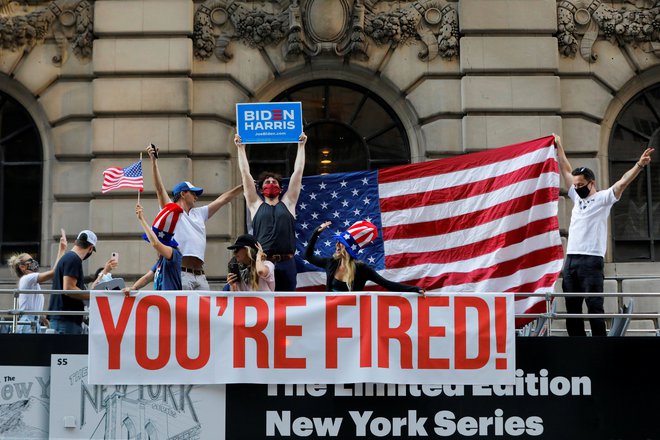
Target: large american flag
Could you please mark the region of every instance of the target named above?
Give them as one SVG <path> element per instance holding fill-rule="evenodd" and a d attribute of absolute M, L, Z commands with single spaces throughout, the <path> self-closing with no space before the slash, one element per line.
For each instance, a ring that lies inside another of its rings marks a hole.
<path fill-rule="evenodd" d="M 360 251 L 360 256 L 386 278 L 440 292 L 547 292 L 552 290 L 562 266 L 563 256 L 557 217 L 559 189 L 559 177 L 553 136 L 509 146 L 430 162 L 385 168 L 377 171 L 344 173 L 305 177 L 297 206 L 296 234 L 297 240 L 298 290 L 322 290 L 325 286 L 325 272 L 303 260 L 304 250 L 314 229 L 328 219 L 333 224 L 319 236 L 315 254 L 326 257 L 334 253 L 334 237 L 357 220 L 369 220 L 379 228 L 379 237 L 373 244 Z M 545 311 L 545 302 L 540 298 L 530 297 L 516 300 L 516 313 Z"/>
<path fill-rule="evenodd" d="M 103 172 L 102 194 L 119 188 L 131 188 L 143 191 L 143 177 L 141 161 L 138 161 L 125 168 L 115 167 L 110 167 Z"/>

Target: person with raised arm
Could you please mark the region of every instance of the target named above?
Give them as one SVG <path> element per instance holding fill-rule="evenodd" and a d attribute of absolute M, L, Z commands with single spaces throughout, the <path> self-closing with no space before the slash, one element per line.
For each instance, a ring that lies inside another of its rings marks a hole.
<path fill-rule="evenodd" d="M 8 260 L 8 265 L 18 278 L 18 290 L 41 290 L 40 283 L 46 282 L 52 280 L 55 274 L 55 267 L 60 259 L 65 254 L 68 242 L 64 231 L 62 228 L 60 237 L 58 251 L 55 262 L 51 269 L 47 271 L 39 272 L 39 262 L 29 254 L 23 253 L 14 255 Z M 45 299 L 43 294 L 39 293 L 19 293 L 18 302 L 18 309 L 23 310 L 28 310 L 39 311 L 43 309 Z M 49 328 L 49 322 L 45 315 L 24 315 L 20 317 L 19 322 L 24 322 L 17 329 L 17 333 L 32 333 L 32 326 L 34 325 L 35 334 L 40 332 L 40 324 Z"/>
<path fill-rule="evenodd" d="M 177 225 L 176 234 L 182 256 L 181 267 L 181 277 L 183 290 L 209 290 L 209 286 L 204 269 L 206 242 L 206 228 L 205 223 L 220 210 L 219 209 L 241 193 L 241 185 L 237 186 L 222 194 L 209 204 L 199 207 L 195 207 L 196 202 L 203 192 L 202 188 L 196 187 L 189 181 L 180 182 L 173 187 L 171 201 L 169 198 L 161 177 L 158 165 L 158 148 L 151 143 L 147 148 L 147 152 L 151 160 L 154 184 L 159 203 L 161 209 L 172 202 L 180 206 L 183 212 Z"/>
<path fill-rule="evenodd" d="M 183 209 L 175 203 L 168 203 L 157 215 L 151 227 L 145 220 L 143 208 L 140 204 L 136 204 L 135 212 L 139 223 L 144 231 L 143 238 L 149 242 L 158 255 L 158 259 L 152 268 L 135 282 L 131 287 L 125 287 L 122 291 L 127 297 L 131 291 L 137 291 L 152 281 L 154 282 L 154 290 L 158 291 L 165 290 L 182 290 L 181 268 L 182 260 L 182 255 L 178 248 L 179 244 L 174 238 L 176 226 L 183 214 Z"/>
<path fill-rule="evenodd" d="M 560 172 L 568 189 L 568 195 L 574 204 L 570 222 L 564 267 L 562 273 L 562 291 L 568 293 L 591 293 L 604 291 L 604 258 L 607 246 L 608 218 L 612 207 L 620 198 L 623 192 L 651 161 L 652 148 L 646 148 L 634 166 L 609 188 L 598 191 L 595 174 L 591 169 L 584 167 L 572 168 L 559 136 L 553 134 L 557 149 Z M 589 314 L 604 314 L 604 296 L 571 296 L 565 298 L 567 313 L 581 314 L 584 300 Z M 583 319 L 570 318 L 565 321 L 569 336 L 586 336 Z M 606 336 L 606 327 L 604 318 L 590 318 L 592 336 Z"/>
<path fill-rule="evenodd" d="M 252 219 L 253 229 L 253 234 L 258 242 L 262 245 L 267 259 L 275 264 L 275 291 L 295 291 L 297 271 L 294 257 L 295 249 L 295 225 L 296 207 L 302 186 L 302 180 L 305 163 L 305 145 L 308 137 L 303 132 L 299 138 L 293 172 L 290 178 L 287 191 L 282 195 L 282 176 L 272 172 L 262 172 L 258 178 L 256 184 L 251 175 L 245 147 L 237 133 L 234 139 L 238 152 L 238 159 L 242 180 L 245 200 Z M 263 195 L 263 199 L 259 196 L 259 192 Z"/>
<path fill-rule="evenodd" d="M 331 258 L 318 257 L 314 253 L 316 243 L 321 232 L 331 225 L 331 221 L 326 221 L 314 230 L 305 251 L 305 258 L 309 263 L 326 270 L 326 290 L 336 292 L 363 291 L 367 281 L 371 281 L 390 291 L 401 292 L 416 292 L 423 296 L 426 292 L 424 288 L 395 282 L 385 279 L 371 267 L 359 260 L 358 252 L 373 241 L 378 235 L 376 226 L 366 221 L 357 221 L 344 232 L 334 237 L 336 241 L 335 252 Z"/>

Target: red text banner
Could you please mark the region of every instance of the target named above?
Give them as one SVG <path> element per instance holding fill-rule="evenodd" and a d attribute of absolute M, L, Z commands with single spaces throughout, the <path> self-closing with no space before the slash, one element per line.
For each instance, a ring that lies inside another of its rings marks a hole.
<path fill-rule="evenodd" d="M 99 291 L 93 293 L 90 303 L 89 378 L 91 384 L 113 384 L 316 383 L 350 383 L 369 382 L 411 384 L 513 384 L 515 379 L 514 299 L 513 294 L 431 294 L 424 297 L 413 294 L 382 294 L 365 292 L 344 294 L 298 293 L 251 293 L 143 292 L 131 297 Z"/>

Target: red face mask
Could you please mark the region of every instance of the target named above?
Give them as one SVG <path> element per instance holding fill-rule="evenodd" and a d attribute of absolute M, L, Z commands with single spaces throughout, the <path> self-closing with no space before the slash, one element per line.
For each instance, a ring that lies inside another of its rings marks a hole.
<path fill-rule="evenodd" d="M 275 198 L 279 196 L 281 192 L 281 190 L 278 184 L 274 183 L 267 183 L 262 186 L 262 191 L 265 197 L 270 198 Z"/>

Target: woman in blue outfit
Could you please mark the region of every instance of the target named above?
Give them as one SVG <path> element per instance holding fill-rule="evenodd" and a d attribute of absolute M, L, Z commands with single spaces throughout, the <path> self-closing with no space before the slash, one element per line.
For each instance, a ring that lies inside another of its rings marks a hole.
<path fill-rule="evenodd" d="M 326 290 L 339 292 L 352 291 L 363 291 L 367 281 L 371 281 L 390 291 L 403 292 L 416 292 L 423 295 L 426 289 L 390 281 L 382 277 L 372 268 L 363 262 L 358 260 L 358 250 L 370 243 L 377 237 L 377 228 L 372 223 L 364 221 L 357 222 L 341 234 L 335 236 L 336 241 L 335 252 L 331 258 L 324 258 L 314 255 L 315 246 L 320 233 L 332 223 L 328 221 L 319 226 L 312 234 L 305 252 L 305 259 L 312 264 L 325 269 L 327 278 L 326 285 Z"/>

